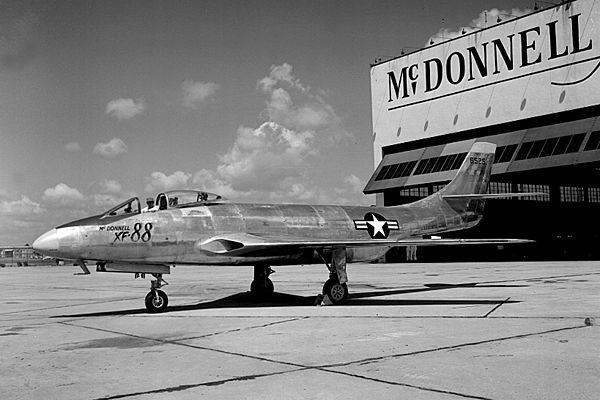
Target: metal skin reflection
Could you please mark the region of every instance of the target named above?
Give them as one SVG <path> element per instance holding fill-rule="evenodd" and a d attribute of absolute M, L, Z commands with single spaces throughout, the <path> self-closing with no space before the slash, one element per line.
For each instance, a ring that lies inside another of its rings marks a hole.
<path fill-rule="evenodd" d="M 475 143 L 452 181 L 439 192 L 413 203 L 394 207 L 269 204 L 252 204 L 228 202 L 217 195 L 196 191 L 174 191 L 159 194 L 156 201 L 158 210 L 142 213 L 139 200 L 135 197 L 102 214 L 64 224 L 40 236 L 32 245 L 36 251 L 58 258 L 74 260 L 88 274 L 87 264 L 95 263 L 97 272 L 126 272 L 138 275 L 152 274 L 151 290 L 146 297 L 146 307 L 151 312 L 165 311 L 168 303 L 167 295 L 159 289 L 167 283 L 163 279 L 173 265 L 254 265 L 254 277 L 250 292 L 259 297 L 269 297 L 274 289 L 269 276 L 273 271 L 270 266 L 325 263 L 329 271 L 329 277 L 323 288 L 323 294 L 329 296 L 333 303 L 343 303 L 348 296 L 346 263 L 370 261 L 380 257 L 395 245 L 440 245 L 524 242 L 517 239 L 424 239 L 423 236 L 464 229 L 475 225 L 481 220 L 485 198 L 501 196 L 485 194 L 490 178 L 496 145 L 489 143 Z"/>

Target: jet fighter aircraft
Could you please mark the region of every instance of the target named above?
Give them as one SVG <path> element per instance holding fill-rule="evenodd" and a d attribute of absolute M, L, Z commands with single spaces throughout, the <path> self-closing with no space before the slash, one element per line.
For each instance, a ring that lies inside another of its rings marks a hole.
<path fill-rule="evenodd" d="M 87 263 L 95 263 L 97 272 L 126 272 L 144 276 L 149 273 L 155 278 L 144 302 L 149 312 L 160 312 L 166 309 L 169 297 L 160 289 L 167 283 L 162 279 L 174 265 L 254 265 L 254 278 L 250 287 L 251 294 L 266 298 L 275 290 L 269 276 L 273 271 L 270 266 L 324 263 L 329 271 L 329 278 L 323 286 L 323 293 L 335 304 L 344 302 L 348 296 L 346 263 L 371 261 L 380 257 L 393 246 L 498 243 L 522 243 L 521 239 L 447 239 L 422 237 L 473 227 L 481 220 L 485 198 L 514 196 L 518 194 L 485 194 L 489 183 L 496 144 L 480 142 L 474 144 L 465 158 L 454 179 L 440 191 L 413 203 L 391 207 L 232 203 L 215 194 L 192 190 L 158 193 L 154 209 L 141 209 L 139 198 L 134 197 L 99 215 L 71 222 L 55 228 L 37 238 L 33 244 L 35 251 L 55 257 L 74 260 L 88 274 Z"/>

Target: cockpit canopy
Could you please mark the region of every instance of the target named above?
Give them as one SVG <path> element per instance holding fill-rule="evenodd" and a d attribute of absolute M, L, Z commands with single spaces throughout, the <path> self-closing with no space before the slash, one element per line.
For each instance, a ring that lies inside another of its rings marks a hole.
<path fill-rule="evenodd" d="M 170 208 L 182 208 L 213 204 L 221 203 L 226 201 L 224 198 L 216 194 L 202 191 L 192 190 L 179 190 L 175 191 L 170 191 L 161 193 L 156 197 L 155 206 L 160 210 L 164 210 Z"/>
<path fill-rule="evenodd" d="M 123 202 L 104 213 L 103 217 L 110 217 L 130 215 L 137 214 L 141 212 L 140 203 L 138 197 L 133 197 Z"/>
<path fill-rule="evenodd" d="M 153 198 L 147 198 L 147 203 L 146 207 L 142 208 L 138 197 L 133 197 L 123 202 L 104 213 L 101 218 L 125 216 L 137 214 L 144 212 L 152 212 L 176 208 L 182 208 L 223 203 L 228 201 L 221 196 L 213 193 L 196 190 L 177 190 L 160 193 L 156 196 L 156 200 Z"/>

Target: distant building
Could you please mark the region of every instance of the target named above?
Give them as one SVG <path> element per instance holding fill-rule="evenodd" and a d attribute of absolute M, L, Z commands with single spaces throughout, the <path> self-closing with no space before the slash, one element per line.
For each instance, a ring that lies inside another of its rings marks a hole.
<path fill-rule="evenodd" d="M 1 247 L 0 245 L 0 263 L 5 264 L 10 264 L 14 263 L 20 265 L 24 265 L 32 260 L 42 260 L 42 255 L 34 251 L 32 247 L 14 246 L 9 246 Z"/>
<path fill-rule="evenodd" d="M 539 242 L 521 254 L 526 257 L 553 258 L 600 258 L 600 237 L 597 228 L 600 224 L 600 59 L 600 4 L 591 0 L 567 1 L 516 19 L 501 16 L 505 21 L 490 21 L 490 26 L 449 40 L 440 39 L 429 47 L 371 66 L 372 115 L 375 170 L 363 192 L 376 195 L 378 205 L 390 206 L 406 203 L 431 194 L 451 179 L 474 141 L 488 141 L 498 144 L 489 191 L 493 193 L 512 192 L 540 192 L 548 195 L 522 199 L 488 200 L 485 217 L 478 226 L 459 236 L 533 238 Z"/>

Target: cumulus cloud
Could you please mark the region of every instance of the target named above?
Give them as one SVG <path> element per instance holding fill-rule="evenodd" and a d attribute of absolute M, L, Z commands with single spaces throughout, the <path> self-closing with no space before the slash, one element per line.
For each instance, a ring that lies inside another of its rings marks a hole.
<path fill-rule="evenodd" d="M 366 184 L 367 183 L 353 174 L 350 175 L 346 177 L 345 177 L 344 181 L 343 181 L 349 191 L 356 193 L 362 192 L 362 190 Z"/>
<path fill-rule="evenodd" d="M 54 205 L 72 205 L 81 204 L 87 199 L 79 190 L 70 187 L 66 184 L 61 182 L 52 188 L 48 188 L 43 192 L 42 199 Z"/>
<path fill-rule="evenodd" d="M 148 183 L 145 189 L 147 193 L 152 193 L 169 190 L 186 188 L 189 181 L 192 175 L 181 171 L 175 171 L 172 175 L 167 175 L 161 172 L 153 172 L 150 177 L 145 179 L 149 182 Z"/>
<path fill-rule="evenodd" d="M 233 145 L 225 155 L 219 156 L 220 163 L 215 172 L 204 169 L 195 174 L 193 181 L 195 185 L 209 191 L 213 191 L 228 197 L 247 197 L 258 192 L 265 192 L 269 194 L 276 192 L 285 192 L 293 196 L 294 186 L 303 175 L 302 165 L 308 157 L 315 154 L 313 145 L 314 134 L 308 131 L 300 132 L 292 131 L 273 122 L 264 122 L 257 130 L 241 126 L 238 130 L 237 137 Z"/>
<path fill-rule="evenodd" d="M 308 92 L 311 88 L 308 86 L 304 86 L 299 79 L 295 78 L 292 73 L 293 68 L 289 63 L 284 63 L 281 65 L 273 65 L 271 66 L 269 75 L 258 81 L 258 87 L 263 91 L 268 93 L 273 91 L 275 87 L 283 83 L 287 84 L 287 86 L 295 88 L 303 92 Z"/>
<path fill-rule="evenodd" d="M 100 185 L 101 191 L 104 193 L 109 193 L 116 194 L 121 192 L 122 190 L 122 185 L 118 182 L 119 181 L 106 179 L 102 181 L 101 180 Z"/>
<path fill-rule="evenodd" d="M 331 193 L 335 193 L 336 197 L 334 198 L 333 202 L 337 204 L 360 204 L 365 205 L 374 204 L 374 196 L 365 196 L 362 191 L 366 184 L 366 181 L 352 174 L 345 177 L 342 181 L 340 186 L 335 187 Z"/>
<path fill-rule="evenodd" d="M 0 66 L 8 70 L 21 70 L 30 62 L 34 59 L 37 52 L 37 46 L 35 40 L 35 28 L 39 19 L 35 3 L 18 1 L 4 1 L 0 3 Z"/>
<path fill-rule="evenodd" d="M 503 21 L 516 18 L 531 13 L 531 9 L 526 9 L 522 10 L 515 8 L 508 10 L 500 10 L 496 8 L 482 11 L 477 18 L 473 19 L 467 26 L 461 27 L 455 31 L 445 28 L 441 29 L 433 36 L 427 40 L 426 46 L 429 46 L 432 39 L 435 44 L 441 40 L 445 40 L 454 38 L 470 32 L 474 31 L 495 25 L 498 23 L 498 17 Z"/>
<path fill-rule="evenodd" d="M 192 181 L 194 187 L 210 192 L 218 194 L 226 198 L 237 199 L 247 196 L 235 190 L 230 183 L 220 178 L 214 170 L 202 169 L 194 174 Z"/>
<path fill-rule="evenodd" d="M 21 199 L 12 201 L 6 200 L 0 202 L 0 214 L 7 216 L 23 216 L 39 214 L 43 213 L 44 211 L 43 207 L 38 203 L 33 201 L 26 196 L 21 196 Z"/>
<path fill-rule="evenodd" d="M 302 131 L 307 130 L 314 131 L 319 141 L 324 142 L 338 142 L 343 139 L 351 136 L 345 129 L 340 118 L 336 114 L 333 107 L 327 102 L 322 90 L 313 91 L 310 86 L 304 84 L 292 74 L 292 66 L 286 63 L 279 66 L 272 66 L 269 75 L 258 82 L 258 88 L 267 95 L 266 108 L 263 113 L 269 121 L 275 122 L 289 129 Z"/>
<path fill-rule="evenodd" d="M 91 196 L 92 201 L 94 206 L 99 209 L 105 210 L 109 209 L 126 200 L 126 198 L 120 196 L 116 196 L 113 194 L 102 193 L 98 193 Z"/>
<path fill-rule="evenodd" d="M 201 105 L 206 103 L 213 99 L 215 94 L 220 87 L 218 84 L 210 82 L 205 83 L 190 80 L 186 80 L 181 85 L 182 102 L 185 107 L 190 108 L 197 108 Z"/>
<path fill-rule="evenodd" d="M 249 190 L 253 189 L 272 190 L 285 178 L 299 175 L 301 171 L 299 167 L 309 154 L 314 154 L 312 143 L 314 135 L 310 131 L 298 132 L 287 129 L 273 122 L 267 122 L 255 129 L 239 127 L 237 138 L 229 152 L 220 157 L 221 164 L 217 168 L 218 176 L 231 184 L 238 190 Z"/>
<path fill-rule="evenodd" d="M 236 138 L 230 149 L 224 154 L 219 156 L 219 164 L 215 170 L 200 170 L 194 176 L 192 181 L 195 186 L 208 191 L 212 191 L 230 198 L 257 199 L 275 201 L 326 201 L 331 198 L 325 195 L 326 191 L 316 188 L 311 178 L 309 165 L 321 151 L 349 136 L 331 105 L 326 101 L 324 91 L 315 91 L 295 77 L 291 65 L 285 64 L 270 67 L 269 75 L 257 81 L 257 88 L 262 95 L 266 96 L 266 108 L 261 115 L 266 121 L 256 128 L 243 126 L 238 128 Z"/>
<path fill-rule="evenodd" d="M 0 232 L 0 243 L 9 244 L 17 243 L 21 244 L 30 243 L 40 233 L 40 229 L 44 226 L 43 222 L 47 217 L 46 209 L 42 205 L 37 202 L 32 200 L 27 196 L 21 195 L 20 199 L 16 200 L 6 199 L 0 201 L 0 218 L 3 228 Z"/>
<path fill-rule="evenodd" d="M 220 163 L 215 171 L 204 169 L 195 174 L 192 181 L 194 186 L 233 199 L 257 199 L 280 202 L 332 202 L 334 198 L 327 195 L 327 191 L 316 188 L 305 167 L 317 153 L 314 144 L 314 134 L 309 131 L 298 132 L 286 128 L 274 122 L 266 122 L 256 129 L 240 127 L 234 144 L 226 154 L 219 157 Z"/>
<path fill-rule="evenodd" d="M 120 154 L 125 153 L 129 150 L 127 146 L 120 138 L 112 138 L 109 142 L 105 143 L 97 143 L 94 148 L 93 152 L 102 156 L 106 158 L 114 158 Z"/>
<path fill-rule="evenodd" d="M 132 118 L 137 115 L 141 114 L 146 108 L 145 100 L 141 98 L 134 100 L 130 98 L 121 98 L 112 100 L 107 104 L 105 112 L 108 115 L 116 117 L 119 120 L 124 120 Z"/>
<path fill-rule="evenodd" d="M 82 149 L 79 143 L 75 142 L 69 142 L 65 145 L 64 149 L 69 152 L 77 152 L 82 150 Z"/>

